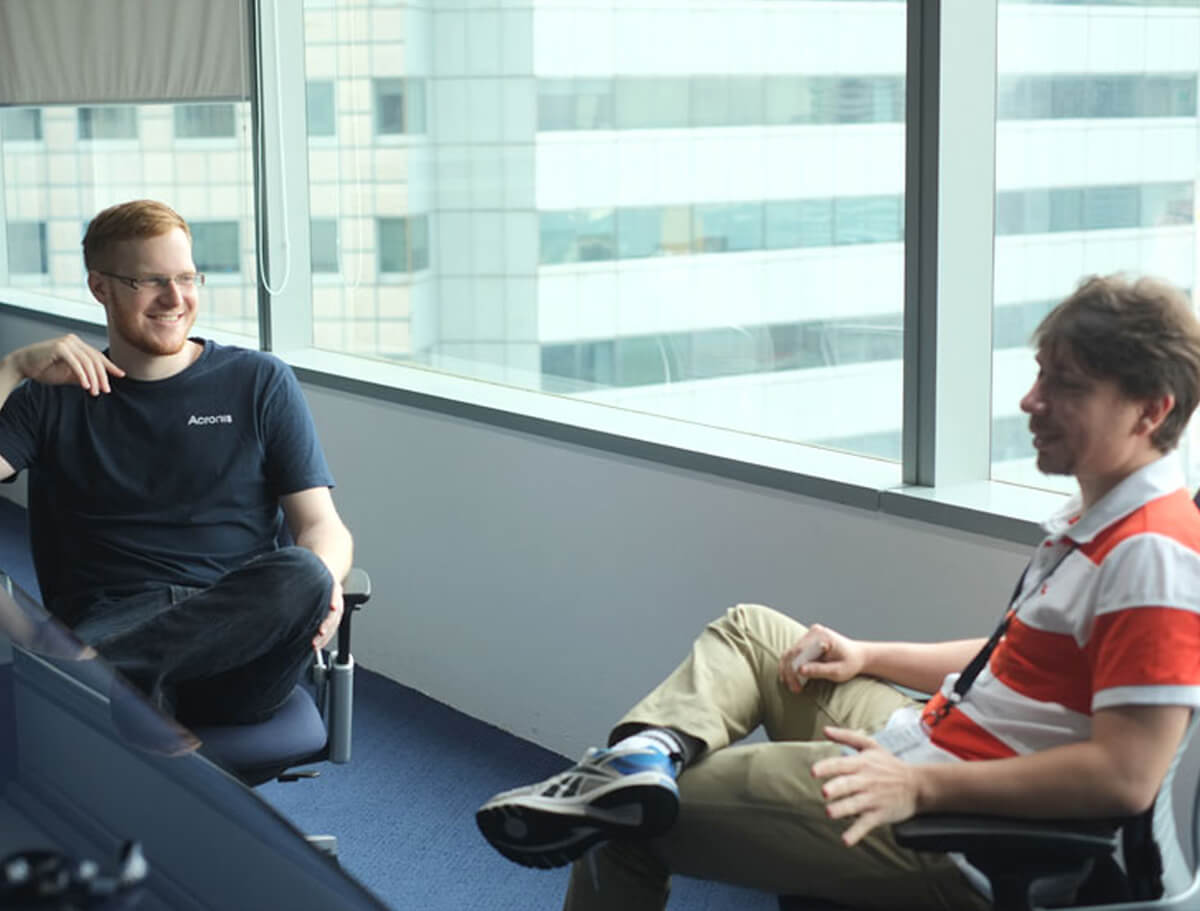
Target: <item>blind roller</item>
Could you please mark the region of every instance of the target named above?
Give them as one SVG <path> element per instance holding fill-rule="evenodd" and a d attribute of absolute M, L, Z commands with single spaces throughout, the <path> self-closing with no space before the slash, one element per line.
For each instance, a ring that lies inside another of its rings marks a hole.
<path fill-rule="evenodd" d="M 80 104 L 182 100 L 243 99 L 249 96 L 246 0 L 0 0 L 0 104 L 33 105 L 61 103 Z"/>

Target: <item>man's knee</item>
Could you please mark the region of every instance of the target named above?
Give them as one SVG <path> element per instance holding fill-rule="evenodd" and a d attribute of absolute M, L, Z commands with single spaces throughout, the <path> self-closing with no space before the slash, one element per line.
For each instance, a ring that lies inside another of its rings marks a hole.
<path fill-rule="evenodd" d="M 327 585 L 333 580 L 327 566 L 313 551 L 303 547 L 293 545 L 281 548 L 270 555 L 276 561 L 299 579 L 310 582 L 315 585 Z"/>
<path fill-rule="evenodd" d="M 258 558 L 246 567 L 255 569 L 259 575 L 259 581 L 264 587 L 263 595 L 272 594 L 286 613 L 297 611 L 306 613 L 327 607 L 333 584 L 332 575 L 324 562 L 309 549 L 297 546 L 291 546 L 282 548 Z"/>
<path fill-rule="evenodd" d="M 781 631 L 792 641 L 805 633 L 808 628 L 789 616 L 769 606 L 753 603 L 741 603 L 728 608 L 724 615 L 715 622 L 718 624 L 727 623 L 740 630 L 763 634 L 769 631 Z"/>

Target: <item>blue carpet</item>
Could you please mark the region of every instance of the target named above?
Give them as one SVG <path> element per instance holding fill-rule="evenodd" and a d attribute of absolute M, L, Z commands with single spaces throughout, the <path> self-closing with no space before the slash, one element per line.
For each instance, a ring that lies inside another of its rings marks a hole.
<path fill-rule="evenodd" d="M 567 759 L 447 707 L 419 693 L 360 667 L 356 675 L 353 760 L 347 765 L 322 764 L 320 779 L 265 784 L 256 791 L 304 833 L 337 835 L 342 866 L 397 911 L 529 911 L 560 908 L 567 872 L 532 870 L 510 863 L 490 848 L 476 829 L 473 812 L 495 792 L 541 779 L 569 765 Z M 777 906 L 772 896 L 725 885 L 676 877 L 669 911 L 774 911 Z M 0 567 L 28 592 L 37 594 L 24 510 L 0 496 Z"/>
<path fill-rule="evenodd" d="M 395 909 L 406 911 L 528 911 L 561 907 L 567 872 L 532 870 L 511 863 L 492 850 L 475 828 L 474 810 L 495 792 L 544 778 L 570 764 L 567 759 L 447 707 L 411 689 L 359 667 L 357 671 L 353 755 L 349 765 L 322 764 L 319 780 L 261 785 L 259 793 L 305 833 L 337 835 L 342 866 Z M 680 911 L 775 911 L 775 899 L 767 894 L 719 884 L 676 877 L 669 909 Z"/>

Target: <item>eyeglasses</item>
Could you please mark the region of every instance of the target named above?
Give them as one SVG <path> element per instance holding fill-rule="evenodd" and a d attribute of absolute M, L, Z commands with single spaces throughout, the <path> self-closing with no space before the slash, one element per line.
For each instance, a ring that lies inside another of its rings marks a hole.
<path fill-rule="evenodd" d="M 156 276 L 134 277 L 121 275 L 100 270 L 96 270 L 99 274 L 116 279 L 127 285 L 135 291 L 144 290 L 163 291 L 167 289 L 173 284 L 181 290 L 188 290 L 205 285 L 206 277 L 203 273 L 195 272 L 182 273 L 174 276 L 160 275 Z"/>

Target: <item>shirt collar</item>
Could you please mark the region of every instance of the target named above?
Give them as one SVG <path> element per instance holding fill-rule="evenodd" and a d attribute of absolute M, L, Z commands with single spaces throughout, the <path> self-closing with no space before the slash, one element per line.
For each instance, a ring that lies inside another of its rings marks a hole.
<path fill-rule="evenodd" d="M 1087 543 L 1103 530 L 1152 500 L 1187 486 L 1181 458 L 1175 450 L 1138 469 L 1120 482 L 1087 510 L 1083 511 L 1081 494 L 1076 492 L 1063 507 L 1042 523 L 1042 527 L 1051 538 L 1068 537 L 1077 544 Z"/>

